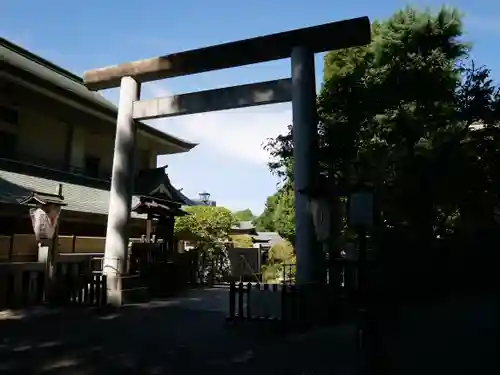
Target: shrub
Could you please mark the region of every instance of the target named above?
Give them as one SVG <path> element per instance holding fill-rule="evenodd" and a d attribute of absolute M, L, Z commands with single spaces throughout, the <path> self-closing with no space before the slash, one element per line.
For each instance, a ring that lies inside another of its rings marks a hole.
<path fill-rule="evenodd" d="M 275 264 L 292 263 L 294 256 L 294 249 L 290 242 L 284 240 L 275 244 L 270 248 L 269 253 L 269 264 Z"/>

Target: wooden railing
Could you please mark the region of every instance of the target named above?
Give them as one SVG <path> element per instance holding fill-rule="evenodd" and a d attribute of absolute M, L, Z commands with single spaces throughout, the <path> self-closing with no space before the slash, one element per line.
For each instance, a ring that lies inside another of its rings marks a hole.
<path fill-rule="evenodd" d="M 0 308 L 12 308 L 36 305 L 43 303 L 44 297 L 45 273 L 42 267 L 36 267 L 34 264 L 33 267 L 7 271 L 0 269 Z"/>
<path fill-rule="evenodd" d="M 34 234 L 15 234 L 13 235 L 0 235 L 0 263 L 5 262 L 35 262 L 38 258 L 38 248 Z M 61 254 L 89 254 L 104 253 L 105 243 L 105 237 L 93 237 L 69 235 L 60 235 L 58 238 L 58 252 Z M 131 238 L 129 241 L 133 243 L 142 241 L 138 238 Z"/>
<path fill-rule="evenodd" d="M 107 284 L 106 275 L 98 274 L 87 274 L 85 275 L 61 275 L 56 278 L 55 293 L 54 303 L 58 305 L 70 305 L 96 307 L 103 307 L 107 305 Z"/>
<path fill-rule="evenodd" d="M 107 305 L 106 275 L 87 273 L 86 263 L 66 263 L 58 264 L 56 274 L 53 285 L 50 289 L 46 288 L 47 282 L 45 275 L 45 264 L 32 262 L 19 264 L 4 264 L 0 269 L 0 308 L 20 308 L 48 303 L 58 305 L 103 306 Z"/>
<path fill-rule="evenodd" d="M 332 298 L 332 288 L 327 285 L 312 285 L 301 287 L 295 285 L 279 284 L 239 283 L 231 282 L 229 293 L 229 310 L 228 321 L 242 321 L 261 320 L 274 321 L 294 325 L 323 322 L 333 318 L 336 314 L 336 307 Z"/>

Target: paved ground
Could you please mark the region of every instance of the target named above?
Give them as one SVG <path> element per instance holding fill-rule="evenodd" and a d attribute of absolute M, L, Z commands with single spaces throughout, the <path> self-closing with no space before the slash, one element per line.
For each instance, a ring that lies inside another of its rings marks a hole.
<path fill-rule="evenodd" d="M 355 374 L 355 330 L 351 325 L 304 334 L 285 335 L 256 325 L 228 326 L 225 322 L 227 289 L 217 288 L 203 291 L 194 291 L 182 298 L 165 301 L 157 301 L 124 308 L 116 314 L 103 315 L 75 313 L 29 316 L 17 319 L 0 316 L 0 374 L 40 374 L 51 375 L 74 374 L 198 374 L 202 371 L 209 374 L 257 374 L 261 375 L 298 374 Z M 496 309 L 482 300 L 475 305 L 489 305 L 487 309 L 467 308 L 460 302 L 451 307 L 435 306 L 431 308 L 411 307 L 393 312 L 384 323 L 383 349 L 391 351 L 387 356 L 387 374 L 449 374 L 494 373 L 495 359 Z M 457 314 L 448 313 L 455 310 L 461 312 Z M 456 326 L 466 327 L 457 331 Z"/>
<path fill-rule="evenodd" d="M 352 374 L 353 345 L 345 344 L 354 336 L 352 328 L 346 327 L 335 330 L 335 340 L 309 347 L 311 341 L 323 341 L 322 337 L 305 339 L 301 336 L 287 337 L 270 329 L 252 326 L 229 326 L 225 321 L 226 290 L 214 289 L 207 292 L 193 292 L 184 298 L 170 301 L 158 301 L 124 308 L 115 315 L 98 316 L 94 314 L 70 313 L 32 316 L 16 319 L 0 319 L 0 374 L 37 374 L 54 375 L 71 374 L 75 375 L 94 374 L 198 374 L 202 371 L 209 374 L 327 374 Z M 338 357 L 332 370 L 329 362 L 333 349 Z"/>

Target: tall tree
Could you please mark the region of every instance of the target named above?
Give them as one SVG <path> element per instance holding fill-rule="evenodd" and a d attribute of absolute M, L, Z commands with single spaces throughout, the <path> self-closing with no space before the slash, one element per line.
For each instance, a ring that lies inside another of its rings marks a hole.
<path fill-rule="evenodd" d="M 231 227 L 234 222 L 234 218 L 230 210 L 223 207 L 203 206 L 192 206 L 185 209 L 188 215 L 177 217 L 175 223 L 175 235 L 180 238 L 192 241 L 200 251 L 211 252 L 216 252 L 222 249 L 225 242 L 229 240 L 229 235 Z"/>
<path fill-rule="evenodd" d="M 242 210 L 233 212 L 233 214 L 236 220 L 239 221 L 252 221 L 256 218 L 250 209 L 244 209 L 246 210 Z"/>
<path fill-rule="evenodd" d="M 462 40 L 462 22 L 458 11 L 446 7 L 435 13 L 407 7 L 385 21 L 373 23 L 373 42 L 369 46 L 327 53 L 325 57 L 324 82 L 318 99 L 320 151 L 320 166 L 328 173 L 327 165 L 333 165 L 334 179 L 338 186 L 348 188 L 353 183 L 362 181 L 374 186 L 382 223 L 379 229 L 385 233 L 384 238 L 404 238 L 404 248 L 422 252 L 432 249 L 445 237 L 479 236 L 463 229 L 481 221 L 481 228 L 494 228 L 494 207 L 499 205 L 499 195 L 493 186 L 500 182 L 495 162 L 498 158 L 500 139 L 498 124 L 498 90 L 489 77 L 489 69 L 475 67 L 468 57 L 470 46 Z M 290 132 L 269 142 L 268 149 L 276 161 L 269 166 L 278 172 L 289 182 L 293 148 Z"/>
<path fill-rule="evenodd" d="M 285 184 L 284 186 L 280 187 L 274 195 L 268 197 L 264 211 L 255 221 L 256 229 L 259 231 L 266 231 L 277 232 L 284 238 L 293 244 L 295 236 L 294 217 L 294 209 L 293 190 L 290 184 Z"/>

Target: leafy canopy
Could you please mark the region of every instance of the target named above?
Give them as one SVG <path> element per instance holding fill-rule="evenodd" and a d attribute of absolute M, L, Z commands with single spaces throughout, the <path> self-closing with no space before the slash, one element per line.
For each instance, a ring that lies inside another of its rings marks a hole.
<path fill-rule="evenodd" d="M 250 209 L 244 209 L 246 210 L 235 211 L 233 214 L 237 222 L 238 221 L 252 221 L 256 218 Z"/>
<path fill-rule="evenodd" d="M 396 235 L 405 239 L 406 246 L 429 250 L 445 237 L 462 246 L 499 232 L 495 220 L 495 207 L 500 206 L 500 172 L 497 166 L 500 161 L 499 90 L 490 77 L 490 71 L 484 67 L 477 67 L 469 58 L 470 45 L 463 40 L 461 14 L 454 9 L 443 8 L 437 12 L 422 11 L 408 6 L 384 21 L 373 22 L 372 43 L 368 46 L 330 52 L 325 55 L 324 79 L 318 99 L 319 127 L 319 146 L 318 161 L 323 172 L 340 187 L 347 189 L 358 181 L 374 186 L 380 218 L 380 229 L 386 238 Z M 287 194 L 291 191 L 293 157 L 292 130 L 290 126 L 288 133 L 269 141 L 267 148 L 274 160 L 269 167 L 282 178 L 287 190 L 282 189 L 267 203 L 264 217 L 258 219 L 263 225 L 276 227 L 277 221 L 293 217 L 293 194 Z M 276 215 L 279 199 L 285 199 L 290 210 L 287 215 Z"/>
<path fill-rule="evenodd" d="M 231 240 L 235 248 L 249 248 L 253 247 L 253 243 L 252 238 L 250 235 L 244 234 L 242 235 L 231 235 Z"/>
<path fill-rule="evenodd" d="M 200 248 L 210 248 L 215 247 L 229 239 L 229 234 L 234 221 L 234 217 L 230 210 L 223 207 L 203 206 L 192 206 L 184 209 L 189 214 L 175 219 L 175 235 L 179 238 L 190 240 L 198 244 Z"/>

